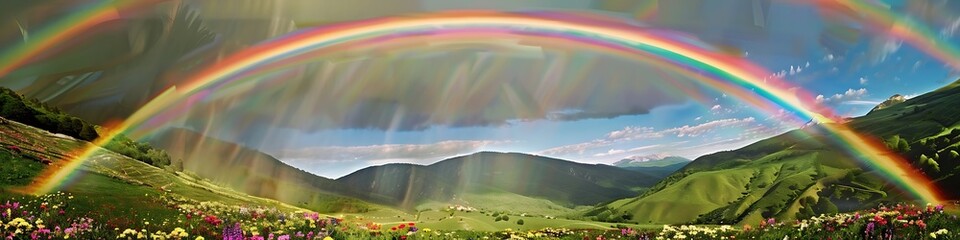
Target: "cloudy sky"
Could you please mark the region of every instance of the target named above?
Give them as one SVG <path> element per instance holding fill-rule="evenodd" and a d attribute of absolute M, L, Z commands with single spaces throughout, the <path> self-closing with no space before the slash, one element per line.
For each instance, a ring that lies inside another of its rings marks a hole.
<path fill-rule="evenodd" d="M 374 49 L 339 54 L 297 70 L 293 75 L 266 76 L 284 79 L 282 85 L 249 89 L 243 94 L 194 109 L 194 120 L 183 124 L 194 129 L 207 128 L 204 132 L 262 150 L 294 166 L 334 179 L 367 166 L 396 162 L 428 164 L 450 157 L 481 151 L 523 152 L 589 163 L 609 163 L 636 155 L 665 154 L 694 158 L 717 151 L 734 149 L 803 125 L 788 117 L 790 112 L 761 112 L 723 92 L 703 87 L 679 75 L 643 63 L 567 46 L 500 40 L 434 42 L 413 47 Z M 856 13 L 833 12 L 790 1 L 748 0 L 726 1 L 515 1 L 509 0 L 463 1 L 409 0 L 400 6 L 378 8 L 370 1 L 315 3 L 295 1 L 286 10 L 296 23 L 329 23 L 400 14 L 458 9 L 492 9 L 506 11 L 553 11 L 598 13 L 642 26 L 663 28 L 688 34 L 690 38 L 752 61 L 816 96 L 816 101 L 846 116 L 859 116 L 895 93 L 914 97 L 957 79 L 956 71 L 881 28 L 858 23 Z M 960 42 L 954 35 L 960 27 L 960 5 L 938 0 L 921 1 L 873 1 L 929 28 L 937 39 L 953 46 Z M 321 8 L 325 14 L 311 14 L 311 8 Z"/>

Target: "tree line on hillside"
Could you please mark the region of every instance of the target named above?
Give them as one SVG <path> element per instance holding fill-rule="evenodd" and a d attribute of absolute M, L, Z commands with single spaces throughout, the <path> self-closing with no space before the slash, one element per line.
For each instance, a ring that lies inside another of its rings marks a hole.
<path fill-rule="evenodd" d="M 942 187 L 954 187 L 958 182 L 957 174 L 960 174 L 960 129 L 952 129 L 949 133 L 945 132 L 938 136 L 930 137 L 912 141 L 897 135 L 892 136 L 884 141 L 887 147 L 909 160 L 914 167 L 921 171 L 931 179 L 936 180 L 936 184 Z M 945 191 L 946 197 L 955 197 L 960 196 L 958 192 Z"/>
<path fill-rule="evenodd" d="M 897 135 L 892 136 L 884 141 L 887 147 L 892 150 L 911 160 L 913 165 L 922 171 L 932 179 L 936 179 L 955 172 L 960 164 L 960 129 L 953 129 L 948 133 L 938 136 L 921 139 L 917 141 L 912 141 Z"/>
<path fill-rule="evenodd" d="M 15 92 L 9 89 L 3 88 L 0 91 L 0 116 L 15 121 L 40 128 L 45 130 L 70 136 L 79 139 L 87 141 L 92 141 L 99 137 L 94 126 L 78 118 L 65 114 L 58 109 L 42 103 L 35 99 L 27 100 Z"/>
<path fill-rule="evenodd" d="M 48 131 L 63 134 L 78 139 L 91 142 L 100 137 L 97 131 L 97 126 L 67 114 L 58 108 L 50 106 L 36 99 L 28 99 L 12 90 L 5 88 L 0 88 L 0 117 L 32 126 Z M 120 134 L 102 147 L 107 149 L 155 166 L 162 167 L 170 165 L 171 159 L 165 151 L 153 147 L 148 144 L 134 141 Z"/>

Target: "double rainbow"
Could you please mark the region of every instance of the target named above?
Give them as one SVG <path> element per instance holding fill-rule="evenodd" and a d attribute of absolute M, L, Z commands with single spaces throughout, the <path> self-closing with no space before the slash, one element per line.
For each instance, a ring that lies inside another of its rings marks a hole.
<path fill-rule="evenodd" d="M 898 159 L 875 140 L 861 136 L 841 124 L 833 124 L 832 114 L 814 104 L 811 95 L 780 80 L 766 78 L 772 75 L 760 67 L 740 58 L 721 54 L 666 32 L 635 27 L 631 25 L 588 18 L 555 14 L 523 14 L 492 12 L 450 12 L 406 17 L 383 18 L 309 29 L 291 34 L 250 48 L 234 55 L 196 74 L 185 83 L 157 97 L 97 141 L 96 146 L 105 143 L 121 133 L 133 132 L 145 126 L 159 126 L 172 118 L 164 113 L 171 111 L 177 114 L 193 103 L 211 95 L 215 89 L 254 80 L 246 76 L 284 65 L 284 61 L 316 51 L 335 51 L 341 47 L 357 47 L 353 43 L 391 42 L 420 37 L 478 38 L 501 37 L 505 35 L 558 40 L 583 44 L 577 46 L 586 49 L 618 52 L 646 61 L 669 66 L 676 71 L 704 75 L 695 79 L 702 84 L 725 92 L 765 111 L 775 113 L 784 110 L 801 119 L 821 122 L 829 138 L 835 141 L 851 156 L 879 172 L 894 184 L 921 200 L 928 202 L 940 202 L 938 194 L 928 179 L 914 170 L 902 159 Z M 34 193 L 48 192 L 62 184 L 83 162 L 98 150 L 95 146 L 83 150 L 76 158 L 70 159 L 60 168 L 49 168 L 32 187 Z"/>

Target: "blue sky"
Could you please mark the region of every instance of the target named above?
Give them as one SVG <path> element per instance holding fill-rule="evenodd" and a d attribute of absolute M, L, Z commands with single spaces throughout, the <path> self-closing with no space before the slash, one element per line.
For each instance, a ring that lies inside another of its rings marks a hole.
<path fill-rule="evenodd" d="M 399 105 L 358 105 L 342 119 L 328 120 L 337 124 L 320 124 L 323 111 L 280 121 L 282 126 L 271 125 L 259 134 L 220 132 L 219 136 L 258 148 L 292 165 L 323 176 L 335 178 L 365 167 L 395 162 L 429 164 L 449 157 L 481 151 L 521 152 L 554 157 L 587 163 L 610 163 L 632 156 L 664 154 L 694 158 L 717 151 L 735 149 L 794 128 L 804 123 L 791 121 L 783 115 L 760 112 L 734 98 L 710 89 L 699 89 L 709 100 L 701 103 L 673 91 L 624 93 L 618 100 L 633 102 L 649 101 L 650 105 L 638 105 L 642 111 L 573 120 L 541 119 L 484 119 L 486 115 L 461 109 L 454 114 L 455 126 L 425 120 L 414 128 L 375 127 L 391 116 L 402 125 L 414 120 L 402 119 L 414 106 L 393 107 Z M 604 14 L 651 26 L 685 32 L 707 44 L 730 49 L 818 97 L 820 102 L 844 116 L 860 116 L 893 94 L 915 96 L 952 82 L 959 74 L 905 42 L 876 31 L 869 31 L 855 22 L 840 22 L 824 19 L 822 13 L 808 6 L 761 0 L 725 1 L 687 1 L 688 5 L 660 2 L 682 18 L 630 19 L 631 11 L 598 7 L 602 1 L 490 1 L 439 1 L 423 0 L 416 11 L 437 11 L 455 9 L 586 11 Z M 365 66 L 385 64 L 411 72 L 447 71 L 438 60 L 457 68 L 456 62 L 498 58 L 515 65 L 499 70 L 504 77 L 545 75 L 554 62 L 568 63 L 561 74 L 585 72 L 585 76 L 608 80 L 596 82 L 596 87 L 636 80 L 638 76 L 654 75 L 649 69 L 616 60 L 597 60 L 605 57 L 579 52 L 575 49 L 543 50 L 544 58 L 533 58 L 514 52 L 477 53 L 464 50 L 457 57 L 434 58 L 451 50 L 426 48 L 411 54 L 414 59 L 379 59 L 375 56 L 361 56 L 336 63 L 340 67 L 363 70 Z M 879 3 L 909 17 L 925 23 L 947 44 L 960 45 L 960 40 L 953 36 L 960 22 L 956 4 L 932 0 L 915 2 L 889 1 Z M 392 86 L 388 89 L 375 89 L 365 96 L 378 99 L 407 99 L 409 95 L 431 94 L 403 86 Z M 579 57 L 594 60 L 593 67 L 581 69 L 564 61 Z M 924 8 L 939 8 L 936 16 L 925 15 Z M 614 106 L 574 105 L 584 107 L 620 110 Z M 587 98 L 587 102 L 605 97 L 601 91 Z M 486 108 L 511 108 L 505 105 L 482 106 Z M 838 35 L 855 34 L 853 41 Z M 403 14 L 386 11 L 378 15 Z M 331 101 L 317 96 L 316 102 Z M 334 21 L 330 19 L 308 19 L 312 21 Z M 304 95 L 325 95 L 306 91 Z M 258 136 L 255 141 L 244 136 Z M 632 100 L 623 96 L 640 96 Z"/>

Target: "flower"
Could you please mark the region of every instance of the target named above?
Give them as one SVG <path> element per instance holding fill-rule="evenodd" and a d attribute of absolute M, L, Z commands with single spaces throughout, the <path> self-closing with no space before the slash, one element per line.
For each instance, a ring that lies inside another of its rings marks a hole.
<path fill-rule="evenodd" d="M 232 227 L 228 226 L 224 228 L 223 233 L 224 240 L 243 240 L 243 235 L 241 226 L 239 222 L 235 223 Z"/>

